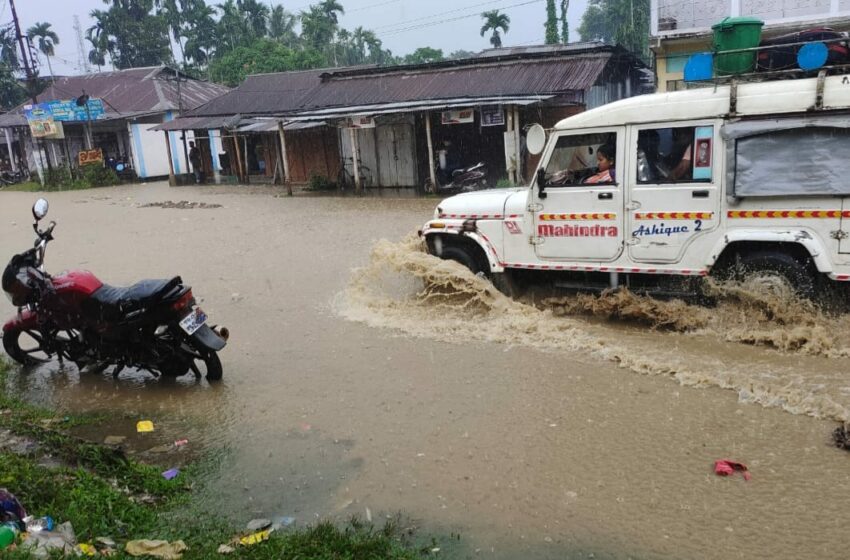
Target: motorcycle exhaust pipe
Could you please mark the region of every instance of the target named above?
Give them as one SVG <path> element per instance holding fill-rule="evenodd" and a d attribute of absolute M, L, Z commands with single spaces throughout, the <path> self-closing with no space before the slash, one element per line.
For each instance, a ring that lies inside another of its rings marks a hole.
<path fill-rule="evenodd" d="M 222 326 L 215 326 L 214 328 L 213 326 L 213 331 L 220 337 L 224 340 L 227 341 L 229 338 L 229 331 L 226 327 Z"/>

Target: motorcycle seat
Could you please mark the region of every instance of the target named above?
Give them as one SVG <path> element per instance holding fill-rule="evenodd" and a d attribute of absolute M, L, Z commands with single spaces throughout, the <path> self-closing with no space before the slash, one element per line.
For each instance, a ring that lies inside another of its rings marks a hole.
<path fill-rule="evenodd" d="M 160 299 L 182 284 L 182 279 L 178 276 L 167 280 L 143 280 L 129 287 L 116 287 L 105 284 L 92 294 L 91 298 L 96 301 L 104 308 L 118 308 L 122 310 L 126 310 L 141 307 L 145 304 Z"/>

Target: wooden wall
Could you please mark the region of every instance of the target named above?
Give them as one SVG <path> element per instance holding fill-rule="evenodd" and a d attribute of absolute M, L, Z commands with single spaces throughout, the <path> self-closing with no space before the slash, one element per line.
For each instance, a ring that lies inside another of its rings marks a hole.
<path fill-rule="evenodd" d="M 297 183 L 307 183 L 312 175 L 323 176 L 334 182 L 338 174 L 340 163 L 340 155 L 337 128 L 323 126 L 310 129 L 286 131 L 287 157 L 289 162 L 291 181 Z"/>

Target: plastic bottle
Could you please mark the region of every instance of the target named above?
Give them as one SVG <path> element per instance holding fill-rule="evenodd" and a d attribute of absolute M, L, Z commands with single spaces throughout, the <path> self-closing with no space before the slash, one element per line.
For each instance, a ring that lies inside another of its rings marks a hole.
<path fill-rule="evenodd" d="M 2 525 L 0 528 L 0 550 L 7 548 L 14 543 L 17 535 L 17 531 L 8 525 Z"/>

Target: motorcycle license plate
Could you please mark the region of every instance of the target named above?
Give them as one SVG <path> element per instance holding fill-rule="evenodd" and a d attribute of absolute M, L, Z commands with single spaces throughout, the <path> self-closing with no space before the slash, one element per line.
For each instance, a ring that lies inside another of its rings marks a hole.
<path fill-rule="evenodd" d="M 179 325 L 187 334 L 192 335 L 206 323 L 207 317 L 201 308 L 197 307 L 180 321 Z"/>

